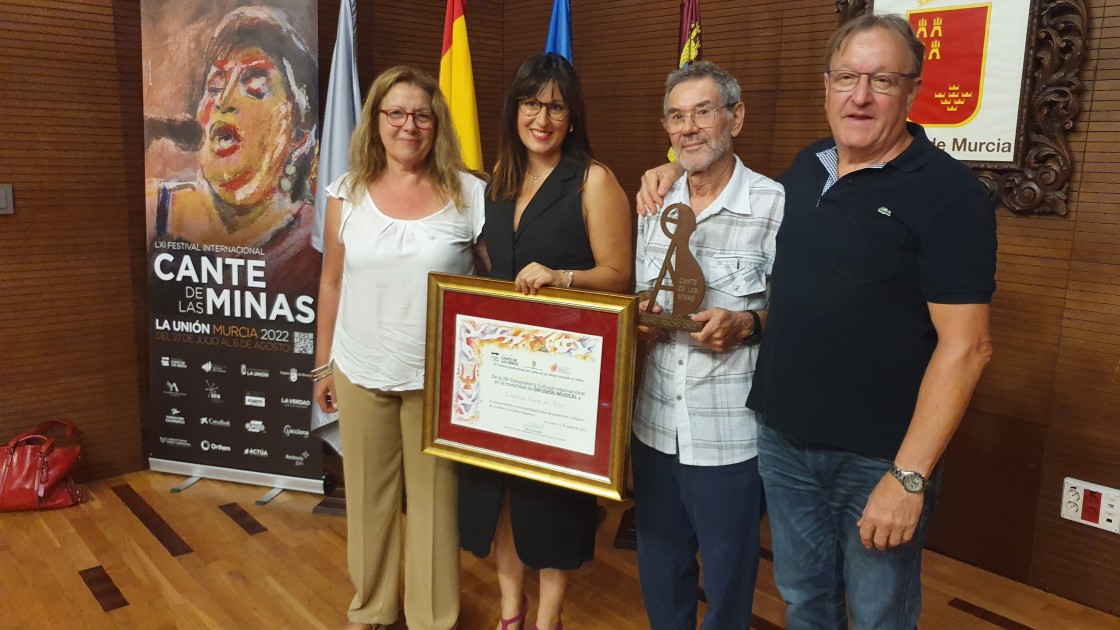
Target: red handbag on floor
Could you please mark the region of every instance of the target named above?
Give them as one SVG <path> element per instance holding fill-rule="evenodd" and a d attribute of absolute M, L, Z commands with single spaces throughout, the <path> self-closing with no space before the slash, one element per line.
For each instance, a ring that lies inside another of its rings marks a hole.
<path fill-rule="evenodd" d="M 7 445 L 0 447 L 0 511 L 21 511 L 63 508 L 81 502 L 82 496 L 70 476 L 71 471 L 79 457 L 78 430 L 69 421 L 51 420 L 43 423 L 31 430 L 17 435 Z M 60 443 L 48 436 L 55 427 L 65 429 L 65 434 Z"/>

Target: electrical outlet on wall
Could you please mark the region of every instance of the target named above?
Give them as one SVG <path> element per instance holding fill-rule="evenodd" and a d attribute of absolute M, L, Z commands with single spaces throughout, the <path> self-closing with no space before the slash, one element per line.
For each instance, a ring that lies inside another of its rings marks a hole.
<path fill-rule="evenodd" d="M 1120 490 L 1094 484 L 1067 477 L 1064 481 L 1061 512 L 1063 518 L 1120 534 Z"/>

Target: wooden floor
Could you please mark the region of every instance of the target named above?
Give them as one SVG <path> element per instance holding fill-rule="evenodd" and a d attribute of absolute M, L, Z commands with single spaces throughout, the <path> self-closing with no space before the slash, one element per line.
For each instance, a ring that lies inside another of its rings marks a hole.
<path fill-rule="evenodd" d="M 253 503 L 266 492 L 262 488 L 204 480 L 178 495 L 169 490 L 183 478 L 144 471 L 90 484 L 86 489 L 93 499 L 78 507 L 55 512 L 0 514 L 0 628 L 254 629 L 259 628 L 340 628 L 352 593 L 345 571 L 345 519 L 311 514 L 320 497 L 287 491 L 263 507 Z M 929 552 L 926 554 L 922 628 L 1120 628 L 1119 619 Z M 647 628 L 637 581 L 635 552 L 613 549 L 613 541 L 625 504 L 610 504 L 599 534 L 596 560 L 574 574 L 565 611 L 565 627 L 599 629 Z M 489 563 L 463 555 L 461 629 L 493 629 L 496 621 L 496 583 Z M 763 560 L 755 602 L 756 629 L 783 628 L 783 605 L 773 584 L 771 562 Z"/>

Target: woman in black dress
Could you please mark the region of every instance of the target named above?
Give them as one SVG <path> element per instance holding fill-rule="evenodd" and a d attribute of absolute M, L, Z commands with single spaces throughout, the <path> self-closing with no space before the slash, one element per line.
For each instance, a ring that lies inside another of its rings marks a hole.
<path fill-rule="evenodd" d="M 569 62 L 555 53 L 531 57 L 517 70 L 504 104 L 499 153 L 487 199 L 483 238 L 489 253 L 492 277 L 514 281 L 516 288 L 529 295 L 546 286 L 627 292 L 633 267 L 633 242 L 629 201 L 611 171 L 594 160 L 587 133 L 585 109 L 579 80 Z M 463 547 L 482 558 L 494 551 L 501 594 L 501 630 L 522 630 L 527 613 L 523 584 L 526 567 L 540 570 L 540 592 L 535 626 L 543 630 L 561 629 L 561 606 L 569 572 L 593 557 L 597 506 L 593 496 L 480 468 L 463 465 L 460 472 L 460 533 Z"/>

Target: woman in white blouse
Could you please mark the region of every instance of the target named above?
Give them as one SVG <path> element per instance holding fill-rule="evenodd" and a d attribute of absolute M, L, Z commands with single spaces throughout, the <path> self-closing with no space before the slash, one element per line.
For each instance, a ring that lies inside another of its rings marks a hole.
<path fill-rule="evenodd" d="M 350 148 L 350 172 L 327 187 L 326 237 L 318 307 L 318 335 L 315 398 L 323 412 L 339 412 L 347 500 L 348 566 L 356 594 L 347 613 L 352 629 L 392 624 L 398 617 L 402 475 L 409 502 L 404 548 L 404 612 L 409 629 L 445 629 L 455 627 L 459 610 L 459 551 L 456 524 L 457 491 L 453 463 L 421 453 L 427 275 L 430 271 L 471 274 L 484 218 L 484 184 L 463 165 L 447 104 L 431 76 L 406 66 L 383 71 L 370 88 Z"/>

